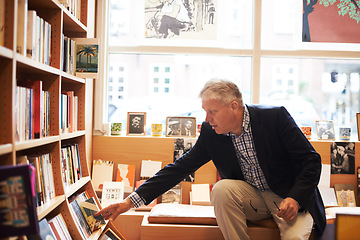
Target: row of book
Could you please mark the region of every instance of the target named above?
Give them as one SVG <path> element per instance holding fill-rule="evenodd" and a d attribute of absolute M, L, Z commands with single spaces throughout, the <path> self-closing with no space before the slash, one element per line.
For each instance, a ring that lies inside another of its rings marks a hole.
<path fill-rule="evenodd" d="M 61 108 L 60 112 L 61 116 L 61 129 L 62 133 L 69 133 L 74 132 L 78 130 L 78 96 L 75 96 L 74 91 L 64 91 L 61 95 Z"/>
<path fill-rule="evenodd" d="M 23 156 L 23 158 L 27 158 L 29 163 L 35 167 L 36 171 L 36 184 L 37 202 L 37 206 L 41 206 L 47 203 L 55 197 L 55 191 L 54 178 L 52 168 L 53 170 L 53 165 L 50 153 L 40 154 L 42 155 L 28 156 Z"/>
<path fill-rule="evenodd" d="M 63 59 L 61 68 L 63 71 L 72 75 L 75 75 L 76 71 L 76 59 L 75 61 L 76 55 L 76 45 L 75 40 L 72 39 L 64 35 L 62 35 L 63 43 Z"/>
<path fill-rule="evenodd" d="M 51 41 L 52 33 L 51 35 L 52 28 L 51 24 L 42 18 L 38 16 L 36 10 L 27 10 L 27 0 L 17 0 L 23 5 L 19 5 L 19 10 L 23 12 L 18 14 L 18 19 L 17 52 L 34 60 L 43 64 L 50 65 L 51 59 Z"/>
<path fill-rule="evenodd" d="M 48 220 L 45 218 L 40 221 L 39 222 L 39 229 L 40 231 L 38 235 L 32 235 L 28 236 L 28 240 L 48 239 L 61 240 L 71 240 L 73 239 L 70 234 L 67 226 L 61 212 L 54 217 Z"/>
<path fill-rule="evenodd" d="M 90 197 L 87 191 L 85 191 L 77 195 L 72 196 L 69 200 L 70 207 L 70 211 L 84 239 L 88 239 L 92 233 L 100 228 L 106 224 L 106 223 L 102 216 L 100 215 L 96 217 L 94 215 L 100 209 L 96 202 L 94 197 Z"/>
<path fill-rule="evenodd" d="M 36 80 L 38 81 L 32 81 L 22 82 L 23 86 L 16 86 L 15 103 L 15 120 L 16 130 L 15 141 L 21 141 L 49 136 L 50 136 L 50 92 L 42 89 L 42 81 Z"/>
<path fill-rule="evenodd" d="M 81 162 L 80 161 L 79 147 L 78 144 L 68 144 L 70 145 L 62 146 L 61 149 L 61 164 L 63 183 L 64 187 L 66 188 L 73 184 L 82 178 Z"/>
<path fill-rule="evenodd" d="M 59 0 L 59 3 L 63 5 L 75 18 L 80 20 L 81 12 L 81 0 Z"/>

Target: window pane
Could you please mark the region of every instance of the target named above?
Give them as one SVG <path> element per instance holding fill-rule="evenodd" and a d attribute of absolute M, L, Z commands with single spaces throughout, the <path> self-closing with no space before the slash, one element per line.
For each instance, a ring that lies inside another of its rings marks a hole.
<path fill-rule="evenodd" d="M 167 116 L 193 116 L 197 118 L 197 122 L 200 123 L 205 120 L 205 113 L 201 107 L 201 101 L 198 95 L 205 82 L 216 76 L 233 81 L 241 88 L 245 102 L 250 102 L 251 57 L 245 57 L 211 56 L 206 55 L 202 56 L 174 55 L 128 54 L 110 54 L 109 63 L 114 69 L 124 68 L 122 72 L 109 72 L 109 75 L 113 74 L 117 76 L 120 74 L 124 80 L 121 86 L 122 92 L 108 92 L 109 97 L 108 108 L 108 122 L 122 122 L 126 124 L 127 112 L 147 112 L 146 126 L 150 127 L 152 123 L 165 123 Z M 119 88 L 118 82 L 108 82 L 109 87 L 112 86 L 114 90 Z M 146 134 L 151 134 L 149 129 Z M 119 101 L 118 95 L 122 97 Z M 161 79 L 155 82 L 154 79 Z M 164 66 L 169 67 L 169 71 Z"/>
<path fill-rule="evenodd" d="M 312 126 L 314 138 L 316 134 L 315 121 L 320 119 L 325 120 L 333 120 L 335 128 L 336 134 L 338 134 L 337 128 L 341 126 L 348 126 L 352 128 L 352 137 L 355 137 L 357 132 L 356 121 L 356 112 L 360 112 L 359 101 L 359 96 L 360 82 L 359 78 L 360 66 L 360 61 L 350 60 L 286 58 L 267 58 L 263 57 L 261 61 L 261 67 L 260 102 L 268 104 L 285 106 L 292 115 L 297 123 L 303 126 Z"/>
<path fill-rule="evenodd" d="M 298 42 L 302 41 L 301 40 L 301 34 L 297 34 L 300 29 L 297 24 L 302 24 L 301 19 L 302 21 L 302 1 L 294 0 L 272 0 L 270 1 L 262 1 L 262 18 L 261 47 L 264 49 L 294 49 L 295 47 L 294 43 L 297 41 L 296 37 L 299 36 Z M 300 22 L 298 18 L 301 18 Z"/>
<path fill-rule="evenodd" d="M 253 1 L 243 0 L 211 1 L 199 1 L 189 0 L 177 1 L 147 0 L 141 1 L 119 0 L 109 0 L 109 46 L 165 45 L 188 46 L 231 48 L 251 48 L 252 36 L 252 8 Z M 169 17 L 173 4 L 181 4 L 181 12 L 175 17 Z"/>

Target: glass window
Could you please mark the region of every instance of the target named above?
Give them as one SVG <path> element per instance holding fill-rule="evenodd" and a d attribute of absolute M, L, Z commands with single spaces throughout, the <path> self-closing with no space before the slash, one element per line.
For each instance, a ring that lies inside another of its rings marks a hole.
<path fill-rule="evenodd" d="M 280 105 L 285 106 L 300 126 L 312 126 L 313 134 L 316 134 L 315 120 L 333 120 L 335 128 L 342 126 L 350 126 L 353 130 L 353 134 L 356 134 L 356 112 L 359 112 L 359 97 L 360 83 L 359 78 L 360 60 L 342 59 L 290 58 L 284 58 L 262 57 L 261 65 L 260 102 L 275 105 Z M 279 79 L 285 80 L 291 74 L 293 80 L 288 80 L 288 84 L 285 83 L 279 84 Z M 293 72 L 286 71 L 291 68 Z"/>
<path fill-rule="evenodd" d="M 112 66 L 117 67 L 126 63 L 127 68 L 124 65 L 124 83 L 127 87 L 123 87 L 123 92 L 113 93 L 124 97 L 120 100 L 113 100 L 108 102 L 108 109 L 116 109 L 110 112 L 107 120 L 110 122 L 126 121 L 127 112 L 136 111 L 147 112 L 147 123 L 151 124 L 156 122 L 165 123 L 166 116 L 192 116 L 196 117 L 198 122 L 204 121 L 205 117 L 205 113 L 201 107 L 201 102 L 198 95 L 205 82 L 216 76 L 224 77 L 235 82 L 241 87 L 245 101 L 249 103 L 250 95 L 251 57 L 245 57 L 197 55 L 174 55 L 152 54 L 110 54 L 110 62 Z M 170 66 L 170 72 L 165 71 L 164 65 Z M 161 81 L 154 81 L 154 79 L 164 79 Z"/>
<path fill-rule="evenodd" d="M 98 17 L 108 17 L 106 49 L 107 53 L 107 71 L 105 75 L 107 87 L 101 88 L 108 90 L 104 99 L 105 112 L 102 121 L 109 122 L 126 122 L 127 112 L 134 111 L 147 111 L 147 125 L 157 122 L 164 123 L 167 116 L 196 116 L 198 123 L 206 119 L 198 95 L 205 82 L 214 77 L 226 78 L 235 82 L 241 88 L 245 103 L 284 105 L 299 125 L 311 125 L 315 131 L 315 119 L 333 120 L 335 127 L 344 126 L 352 126 L 352 134 L 356 136 L 356 126 L 355 113 L 360 112 L 359 99 L 360 80 L 359 73 L 360 60 L 358 56 L 359 44 L 302 43 L 302 5 L 304 1 L 290 0 L 257 1 L 251 0 L 203 1 L 183 0 L 183 19 L 176 29 L 166 28 L 156 16 L 158 12 L 166 10 L 161 5 L 164 0 L 131 1 L 127 0 L 108 0 L 107 6 L 109 14 L 104 13 Z M 261 19 L 261 23 L 253 24 L 255 19 Z M 253 39 L 253 35 L 260 36 L 260 39 Z"/>

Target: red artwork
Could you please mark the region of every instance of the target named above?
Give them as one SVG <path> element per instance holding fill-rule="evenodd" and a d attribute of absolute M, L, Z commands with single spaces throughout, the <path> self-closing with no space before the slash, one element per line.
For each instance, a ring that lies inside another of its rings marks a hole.
<path fill-rule="evenodd" d="M 354 43 L 360 43 L 360 0 L 303 0 L 304 7 L 303 10 L 303 30 L 302 41 L 305 42 Z"/>

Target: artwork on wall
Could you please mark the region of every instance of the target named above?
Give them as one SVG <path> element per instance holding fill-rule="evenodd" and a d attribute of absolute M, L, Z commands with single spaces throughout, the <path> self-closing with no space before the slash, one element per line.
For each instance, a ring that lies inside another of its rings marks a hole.
<path fill-rule="evenodd" d="M 354 174 L 355 172 L 355 143 L 353 142 L 332 142 L 331 145 L 331 174 Z"/>
<path fill-rule="evenodd" d="M 144 37 L 148 39 L 191 39 L 216 40 L 217 34 L 217 0 L 200 1 L 188 0 L 145 0 L 144 19 Z"/>
<path fill-rule="evenodd" d="M 360 43 L 360 2 L 353 0 L 344 1 L 340 0 L 303 0 L 303 21 L 302 42 L 317 42 L 340 43 Z"/>

